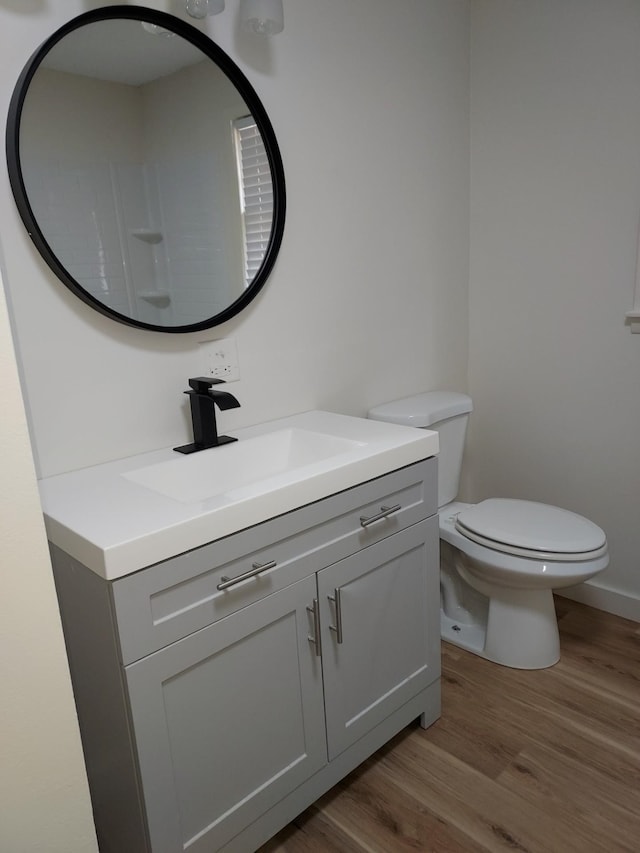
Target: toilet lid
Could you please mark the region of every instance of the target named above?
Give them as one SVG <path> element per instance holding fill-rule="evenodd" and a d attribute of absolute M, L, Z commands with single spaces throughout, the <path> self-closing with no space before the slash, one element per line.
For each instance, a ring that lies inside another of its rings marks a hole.
<path fill-rule="evenodd" d="M 538 552 L 562 554 L 577 554 L 594 551 L 606 545 L 606 538 L 603 530 L 591 521 L 575 513 L 557 507 L 530 501 L 497 498 L 486 500 L 462 510 L 456 519 L 456 527 L 460 532 L 473 538 L 473 534 L 484 539 L 510 547 Z"/>

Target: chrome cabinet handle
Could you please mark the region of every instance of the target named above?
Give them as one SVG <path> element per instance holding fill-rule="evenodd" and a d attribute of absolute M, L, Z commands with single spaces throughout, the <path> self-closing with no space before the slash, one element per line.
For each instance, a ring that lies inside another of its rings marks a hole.
<path fill-rule="evenodd" d="M 307 606 L 306 610 L 313 615 L 313 628 L 314 634 L 308 634 L 308 641 L 315 645 L 315 652 L 316 656 L 321 656 L 321 644 L 320 625 L 319 604 L 318 599 L 313 599 L 313 603 L 312 607 Z"/>
<path fill-rule="evenodd" d="M 341 590 L 339 587 L 334 589 L 334 596 L 328 595 L 327 599 L 335 605 L 335 609 L 336 625 L 329 625 L 330 630 L 336 632 L 336 640 L 337 644 L 342 644 L 343 642 L 342 616 L 341 599 Z"/>
<path fill-rule="evenodd" d="M 276 561 L 270 561 L 263 564 L 253 563 L 251 569 L 233 578 L 222 576 L 221 581 L 217 586 L 217 590 L 225 590 L 247 579 L 258 575 L 263 572 L 276 567 Z"/>
<path fill-rule="evenodd" d="M 381 506 L 380 512 L 372 516 L 368 517 L 360 516 L 360 525 L 364 528 L 378 521 L 386 518 L 392 514 L 397 512 L 402 509 L 400 503 L 392 506 Z"/>

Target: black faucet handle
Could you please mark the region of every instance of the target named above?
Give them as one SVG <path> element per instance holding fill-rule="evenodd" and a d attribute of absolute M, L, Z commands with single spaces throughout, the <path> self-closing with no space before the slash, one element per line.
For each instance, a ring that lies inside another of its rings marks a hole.
<path fill-rule="evenodd" d="M 191 389 L 183 392 L 189 395 L 193 429 L 194 443 L 174 448 L 177 452 L 187 454 L 237 441 L 234 437 L 218 435 L 215 412 L 216 405 L 223 410 L 239 407 L 240 403 L 228 392 L 217 390 L 212 390 L 212 385 L 225 384 L 223 380 L 211 377 L 196 377 L 187 379 Z"/>
<path fill-rule="evenodd" d="M 224 380 L 212 377 L 197 377 L 195 378 L 189 378 L 188 383 L 191 388 L 198 393 L 202 393 L 206 394 L 213 385 L 224 384 Z"/>

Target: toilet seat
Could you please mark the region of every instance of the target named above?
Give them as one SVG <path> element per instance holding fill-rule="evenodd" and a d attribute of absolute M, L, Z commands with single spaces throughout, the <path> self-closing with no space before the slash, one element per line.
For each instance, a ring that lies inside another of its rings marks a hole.
<path fill-rule="evenodd" d="M 577 514 L 557 507 L 530 501 L 497 498 L 485 500 L 478 504 L 466 507 L 456 515 L 455 529 L 467 538 L 485 547 L 508 554 L 539 560 L 551 560 L 555 562 L 579 562 L 598 558 L 607 552 L 606 535 L 596 524 Z"/>
<path fill-rule="evenodd" d="M 541 551 L 531 551 L 531 554 L 520 555 L 496 548 L 494 541 L 487 545 L 475 541 L 456 528 L 456 517 L 474 505 L 454 501 L 440 510 L 439 517 L 440 538 L 469 558 L 474 571 L 481 571 L 483 577 L 492 582 L 509 588 L 552 589 L 573 586 L 586 580 L 608 565 L 609 559 L 607 548 L 584 553 L 570 560 L 565 559 L 555 560 L 544 557 Z"/>

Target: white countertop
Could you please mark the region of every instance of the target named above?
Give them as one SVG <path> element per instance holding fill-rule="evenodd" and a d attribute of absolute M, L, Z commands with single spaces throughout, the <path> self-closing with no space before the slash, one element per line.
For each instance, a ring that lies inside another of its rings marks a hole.
<path fill-rule="evenodd" d="M 49 540 L 107 580 L 113 580 L 379 476 L 437 454 L 439 449 L 437 432 L 324 412 L 308 412 L 229 433 L 239 442 L 183 456 L 168 448 L 40 480 L 40 494 Z M 153 471 L 176 470 L 177 466 L 212 465 L 241 458 L 243 441 L 283 430 L 304 430 L 353 442 L 348 451 L 264 477 L 204 499 L 176 499 L 134 480 L 154 465 Z M 228 454 L 213 458 L 210 454 Z"/>

